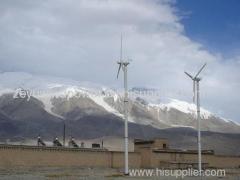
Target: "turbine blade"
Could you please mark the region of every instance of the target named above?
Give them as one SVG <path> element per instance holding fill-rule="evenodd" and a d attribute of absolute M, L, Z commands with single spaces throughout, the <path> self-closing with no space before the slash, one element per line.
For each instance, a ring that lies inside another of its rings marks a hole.
<path fill-rule="evenodd" d="M 184 73 L 192 79 L 194 78 L 189 74 L 190 73 L 185 72 Z"/>
<path fill-rule="evenodd" d="M 206 65 L 208 63 L 205 63 L 198 72 L 195 76 L 195 78 L 199 75 Z"/>
<path fill-rule="evenodd" d="M 122 64 L 120 63 L 119 62 L 119 66 L 117 74 L 117 80 L 118 78 Z"/>

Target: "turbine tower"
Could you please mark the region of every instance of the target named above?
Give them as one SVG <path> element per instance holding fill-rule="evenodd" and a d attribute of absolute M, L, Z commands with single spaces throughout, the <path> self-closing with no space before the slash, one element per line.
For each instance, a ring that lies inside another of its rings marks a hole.
<path fill-rule="evenodd" d="M 198 77 L 199 75 L 206 65 L 206 63 L 205 63 L 194 77 L 188 73 L 186 71 L 185 74 L 192 79 L 193 83 L 193 101 L 194 105 L 196 102 L 197 112 L 198 129 L 198 169 L 201 176 L 202 165 L 201 148 L 201 129 L 200 118 L 201 120 L 200 113 L 200 96 L 199 83 L 201 80 L 202 79 Z M 195 86 L 197 87 L 197 98 L 195 95 L 196 91 Z M 197 101 L 197 102 L 195 101 L 196 99 Z"/>
<path fill-rule="evenodd" d="M 124 61 L 122 57 L 122 34 L 121 37 L 121 42 L 120 55 L 120 59 L 117 63 L 119 66 L 117 74 L 117 79 L 122 68 L 124 75 L 124 112 L 125 126 L 124 137 L 125 145 L 124 149 L 125 153 L 125 166 L 124 171 L 125 175 L 127 175 L 129 174 L 128 169 L 128 92 L 127 75 L 127 67 L 129 64 L 129 62 L 128 61 Z"/>

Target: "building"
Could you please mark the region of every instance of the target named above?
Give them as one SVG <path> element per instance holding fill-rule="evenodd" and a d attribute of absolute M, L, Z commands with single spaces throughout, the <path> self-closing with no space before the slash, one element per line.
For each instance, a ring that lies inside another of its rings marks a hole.
<path fill-rule="evenodd" d="M 40 146 L 10 145 L 2 144 L 0 147 L 0 168 L 22 167 L 56 166 L 71 166 L 94 167 L 124 168 L 124 152 L 117 150 L 110 150 L 106 148 L 101 148 L 79 147 L 79 148 Z M 197 167 L 198 157 L 197 151 L 193 150 L 189 150 L 171 149 L 171 148 L 167 139 L 156 139 L 152 140 L 140 140 L 130 141 L 134 147 L 134 151 L 129 153 L 129 168 L 168 168 L 172 169 L 187 168 L 191 167 L 195 168 Z M 240 156 L 225 156 L 215 155 L 213 150 L 202 150 L 202 156 L 203 168 L 240 168 Z"/>

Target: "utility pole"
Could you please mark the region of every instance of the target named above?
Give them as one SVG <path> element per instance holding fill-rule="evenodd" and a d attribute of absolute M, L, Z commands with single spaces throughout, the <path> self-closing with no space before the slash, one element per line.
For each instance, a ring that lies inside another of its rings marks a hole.
<path fill-rule="evenodd" d="M 198 147 L 198 166 L 199 174 L 201 177 L 202 167 L 202 159 L 201 142 L 201 125 L 200 108 L 200 89 L 199 85 L 201 80 L 198 76 L 204 68 L 206 65 L 206 63 L 205 63 L 194 77 L 188 73 L 186 72 L 184 73 L 192 79 L 193 83 L 193 103 L 196 104 L 197 112 L 197 121 L 198 137 L 197 141 Z M 195 95 L 196 91 L 195 88 L 195 84 L 197 87 L 197 100 L 195 103 Z"/>
<path fill-rule="evenodd" d="M 198 167 L 200 175 L 201 175 L 202 165 L 201 149 L 201 124 L 200 109 L 200 91 L 199 87 L 200 89 L 199 84 L 201 83 L 199 83 L 201 79 L 200 78 L 196 78 L 197 91 L 197 113 L 198 129 Z"/>
<path fill-rule="evenodd" d="M 120 57 L 120 61 L 116 63 L 119 65 L 117 76 L 117 78 L 118 78 L 121 68 L 122 68 L 124 75 L 124 120 L 125 118 L 124 127 L 124 145 L 125 143 L 124 150 L 124 157 L 125 163 L 124 174 L 127 175 L 129 174 L 128 159 L 128 79 L 127 72 L 128 74 L 127 67 L 129 64 L 129 62 L 125 61 L 123 61 L 122 56 L 122 35 L 121 37 L 121 42 Z"/>
<path fill-rule="evenodd" d="M 128 169 L 128 88 L 127 84 L 128 86 L 127 79 L 127 65 L 130 63 L 126 62 L 124 64 L 123 62 L 124 74 L 124 91 L 125 89 L 124 96 L 124 107 L 125 123 L 125 136 L 124 134 L 125 140 L 125 174 L 127 175 L 129 174 Z"/>

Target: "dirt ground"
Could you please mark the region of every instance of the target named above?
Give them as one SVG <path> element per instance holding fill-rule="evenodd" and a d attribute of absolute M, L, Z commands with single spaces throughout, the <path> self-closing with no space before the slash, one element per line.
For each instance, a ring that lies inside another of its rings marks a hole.
<path fill-rule="evenodd" d="M 151 179 L 155 180 L 159 179 L 164 180 L 180 179 L 182 178 L 170 177 L 141 177 L 123 176 L 122 170 L 118 169 L 102 168 L 92 168 L 70 167 L 47 167 L 23 168 L 19 167 L 14 169 L 0 169 L 0 180 L 59 180 L 90 180 L 105 179 L 110 180 L 114 179 L 119 180 L 133 180 L 137 179 L 138 180 Z M 206 178 L 206 177 L 202 178 L 203 180 L 207 179 L 212 180 L 223 179 L 240 180 L 240 169 L 232 169 L 230 170 L 226 170 L 228 176 L 219 178 L 220 177 L 210 177 Z M 194 179 L 202 179 L 197 177 L 187 177 L 183 179 L 189 180 Z"/>

